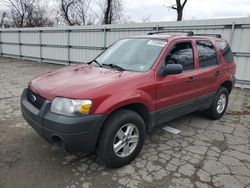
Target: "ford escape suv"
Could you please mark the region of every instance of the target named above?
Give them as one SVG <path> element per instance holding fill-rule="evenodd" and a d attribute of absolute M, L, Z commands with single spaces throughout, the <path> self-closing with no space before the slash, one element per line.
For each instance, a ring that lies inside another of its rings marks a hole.
<path fill-rule="evenodd" d="M 143 145 L 146 134 L 156 126 L 197 110 L 204 110 L 208 117 L 212 119 L 218 119 L 222 117 L 227 107 L 229 95 L 234 85 L 236 67 L 231 50 L 227 42 L 218 35 L 200 35 L 189 32 L 184 33 L 169 31 L 164 31 L 165 34 L 159 32 L 151 33 L 147 35 L 134 37 L 118 40 L 91 62 L 84 64 L 66 67 L 39 76 L 29 81 L 28 88 L 24 89 L 21 99 L 21 108 L 23 116 L 30 125 L 35 129 L 37 133 L 49 142 L 57 147 L 73 151 L 96 152 L 99 161 L 110 167 L 119 167 L 127 164 L 138 155 Z"/>

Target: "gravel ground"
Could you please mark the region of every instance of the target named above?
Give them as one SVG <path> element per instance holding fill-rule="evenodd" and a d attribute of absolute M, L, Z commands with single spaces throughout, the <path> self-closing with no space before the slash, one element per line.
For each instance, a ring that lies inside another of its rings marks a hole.
<path fill-rule="evenodd" d="M 182 131 L 176 135 L 163 131 L 162 128 L 156 128 L 148 135 L 142 151 L 138 157 L 131 164 L 119 169 L 109 169 L 96 163 L 95 156 L 82 153 L 70 153 L 66 151 L 58 150 L 45 142 L 24 120 L 21 115 L 19 101 L 22 90 L 26 87 L 29 80 L 36 75 L 53 70 L 60 67 L 59 65 L 47 64 L 43 64 L 35 62 L 6 58 L 0 58 L 0 156 L 0 188 L 11 187 L 15 188 L 32 187 L 40 188 L 41 187 L 65 187 L 69 188 L 82 187 L 195 187 L 230 187 L 235 188 L 246 187 L 250 188 L 250 90 L 234 89 L 230 98 L 230 103 L 227 112 L 224 117 L 217 121 L 212 121 L 208 119 L 200 113 L 194 113 L 166 124 Z"/>

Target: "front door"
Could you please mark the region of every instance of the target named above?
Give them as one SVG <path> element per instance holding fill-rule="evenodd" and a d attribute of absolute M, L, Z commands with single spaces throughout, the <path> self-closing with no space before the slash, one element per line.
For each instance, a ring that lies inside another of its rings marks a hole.
<path fill-rule="evenodd" d="M 157 76 L 156 89 L 156 116 L 159 124 L 163 123 L 180 116 L 188 113 L 192 106 L 197 96 L 195 93 L 196 85 L 196 78 L 197 70 L 195 65 L 194 56 L 194 43 L 191 41 L 184 41 L 180 42 L 177 42 L 173 44 L 170 50 L 166 55 L 164 65 L 173 63 L 176 64 L 181 64 L 183 67 L 183 71 L 181 74 L 162 76 Z"/>

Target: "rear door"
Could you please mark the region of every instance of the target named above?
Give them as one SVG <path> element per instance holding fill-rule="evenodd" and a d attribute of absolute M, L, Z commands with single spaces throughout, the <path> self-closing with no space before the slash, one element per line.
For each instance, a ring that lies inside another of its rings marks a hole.
<path fill-rule="evenodd" d="M 201 104 L 205 104 L 205 101 L 206 102 L 210 103 L 213 96 L 218 88 L 219 81 L 221 76 L 221 64 L 220 66 L 218 55 L 211 41 L 207 40 L 196 40 L 196 43 L 199 66 L 199 70 L 197 76 L 197 89 L 196 91 L 199 96 L 199 103 Z"/>
<path fill-rule="evenodd" d="M 186 41 L 178 41 L 172 44 L 171 49 L 167 52 L 163 63 L 162 61 L 162 66 L 173 63 L 177 64 L 181 64 L 183 67 L 183 71 L 181 74 L 162 76 L 157 76 L 156 87 L 156 108 L 157 112 L 156 116 L 159 124 L 160 124 L 185 114 L 191 110 L 192 110 L 192 106 L 194 101 L 196 97 L 196 76 L 197 72 L 195 64 L 194 52 L 193 47 L 194 49 L 194 43 L 190 40 Z"/>

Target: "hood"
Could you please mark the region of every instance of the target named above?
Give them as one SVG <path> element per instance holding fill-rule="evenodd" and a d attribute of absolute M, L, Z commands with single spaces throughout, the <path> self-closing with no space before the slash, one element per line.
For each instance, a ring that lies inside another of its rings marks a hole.
<path fill-rule="evenodd" d="M 142 73 L 124 71 L 122 72 L 112 69 L 97 67 L 89 65 L 82 65 L 78 66 L 74 66 L 62 68 L 55 71 L 44 74 L 37 77 L 30 81 L 29 88 L 41 96 L 47 99 L 52 100 L 56 97 L 62 97 L 80 99 L 85 97 L 88 92 L 95 90 L 122 80 L 126 80 L 137 75 Z"/>

